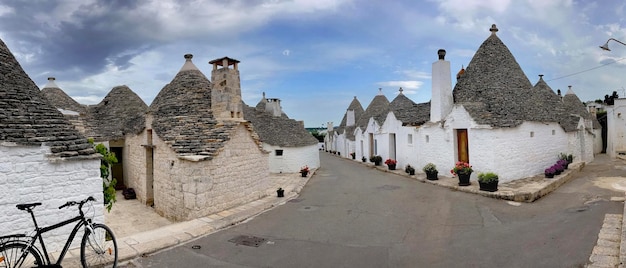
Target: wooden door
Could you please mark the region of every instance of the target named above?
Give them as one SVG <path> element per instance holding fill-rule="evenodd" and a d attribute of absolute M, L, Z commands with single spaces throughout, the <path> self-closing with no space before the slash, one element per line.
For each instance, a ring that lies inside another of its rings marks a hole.
<path fill-rule="evenodd" d="M 469 157 L 468 136 L 467 129 L 457 129 L 457 143 L 458 161 L 469 163 Z"/>

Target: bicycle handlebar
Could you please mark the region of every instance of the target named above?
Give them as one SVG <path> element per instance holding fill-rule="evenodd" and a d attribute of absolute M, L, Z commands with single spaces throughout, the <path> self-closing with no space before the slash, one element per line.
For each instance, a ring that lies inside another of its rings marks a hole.
<path fill-rule="evenodd" d="M 81 206 L 87 202 L 92 201 L 96 201 L 96 199 L 94 197 L 90 196 L 84 200 L 78 201 L 69 201 L 67 202 L 63 205 L 58 208 L 60 209 L 65 208 L 65 207 L 77 205 L 77 204 Z"/>

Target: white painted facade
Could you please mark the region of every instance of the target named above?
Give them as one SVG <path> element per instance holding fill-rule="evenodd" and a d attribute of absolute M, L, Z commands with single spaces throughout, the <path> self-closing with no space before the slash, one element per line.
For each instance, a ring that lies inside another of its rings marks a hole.
<path fill-rule="evenodd" d="M 369 145 L 368 138 L 371 134 L 374 140 L 374 154 L 379 155 L 384 159 L 395 158 L 398 162 L 398 168 L 403 168 L 408 164 L 412 165 L 419 172 L 428 162 L 437 165 L 440 176 L 451 176 L 450 172 L 458 158 L 456 134 L 456 129 L 468 129 L 469 160 L 475 171 L 472 175 L 474 180 L 478 172 L 494 172 L 498 174 L 501 182 L 505 182 L 528 177 L 543 173 L 544 169 L 554 164 L 557 160 L 560 153 L 574 154 L 576 161 L 592 161 L 594 137 L 584 129 L 584 122 L 581 118 L 580 127 L 584 130 L 566 133 L 558 123 L 548 123 L 526 122 L 514 128 L 493 128 L 489 126 L 476 124 L 461 105 L 455 105 L 450 113 L 445 119 L 445 124 L 437 123 L 427 123 L 418 127 L 411 127 L 403 126 L 390 111 L 383 126 L 379 127 L 374 120 L 370 119 L 366 133 L 362 134 L 357 129 L 356 144 L 363 142 L 367 159 L 369 155 Z M 361 150 L 357 150 L 357 159 L 360 159 Z M 409 134 L 412 139 L 409 143 Z"/>
<path fill-rule="evenodd" d="M 93 207 L 91 212 L 96 222 L 104 222 L 104 214 L 102 182 L 99 172 L 100 161 L 98 158 L 92 159 L 52 159 L 45 156 L 51 151 L 48 146 L 24 146 L 3 142 L 0 146 L 0 184 L 4 188 L 0 197 L 0 209 L 3 215 L 0 224 L 1 235 L 24 233 L 28 234 L 35 229 L 30 214 L 16 208 L 16 204 L 41 202 L 42 206 L 37 206 L 34 211 L 39 227 L 49 226 L 74 217 L 78 215 L 78 207 L 76 206 L 59 210 L 58 207 L 69 201 L 80 201 L 92 195 L 97 201 L 92 203 Z M 44 234 L 44 239 L 48 251 L 58 251 L 62 249 L 74 225 L 70 224 L 62 228 L 57 229 Z M 74 241 L 73 246 L 78 247 L 83 234 L 78 234 Z"/>
<path fill-rule="evenodd" d="M 606 107 L 607 115 L 607 146 L 606 153 L 610 155 L 613 159 L 618 155 L 626 154 L 626 98 L 614 99 L 614 105 Z"/>
<path fill-rule="evenodd" d="M 320 163 L 318 146 L 317 144 L 301 147 L 285 147 L 273 146 L 263 142 L 263 149 L 269 152 L 269 171 L 272 173 L 295 173 L 300 171 L 301 167 L 306 166 L 312 169 L 320 168 Z"/>

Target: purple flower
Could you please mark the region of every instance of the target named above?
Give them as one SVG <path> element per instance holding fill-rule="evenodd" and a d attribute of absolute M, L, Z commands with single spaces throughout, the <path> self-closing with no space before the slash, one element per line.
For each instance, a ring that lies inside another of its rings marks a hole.
<path fill-rule="evenodd" d="M 554 167 L 550 167 L 546 169 L 544 170 L 546 171 L 544 171 L 546 175 L 554 174 L 556 173 L 556 169 Z"/>
<path fill-rule="evenodd" d="M 560 172 L 564 171 L 564 167 L 562 165 L 556 164 L 552 167 L 558 172 L 560 171 Z"/>

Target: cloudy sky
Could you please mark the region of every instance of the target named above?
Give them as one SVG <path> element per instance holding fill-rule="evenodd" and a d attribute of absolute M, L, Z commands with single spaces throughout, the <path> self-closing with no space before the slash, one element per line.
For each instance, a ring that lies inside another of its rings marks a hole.
<path fill-rule="evenodd" d="M 35 83 L 42 87 L 50 76 L 56 77 L 56 83 L 69 95 L 82 104 L 97 104 L 116 85 L 127 85 L 149 105 L 157 94 L 175 75 L 184 63 L 183 54 L 191 53 L 195 64 L 210 78 L 211 67 L 207 61 L 225 56 L 240 60 L 242 96 L 247 105 L 256 105 L 265 91 L 268 97 L 281 99 L 284 112 L 292 118 L 305 121 L 306 127 L 319 127 L 331 120 L 338 124 L 354 96 L 366 107 L 381 87 L 390 101 L 396 96 L 399 86 L 415 102 L 428 102 L 431 96 L 431 64 L 437 59 L 436 50 L 445 48 L 454 74 L 463 66 L 467 66 L 477 48 L 488 37 L 491 24 L 497 24 L 499 37 L 507 45 L 532 83 L 536 83 L 540 73 L 554 90 L 572 88 L 582 101 L 600 99 L 614 91 L 626 97 L 626 47 L 613 41 L 609 42 L 610 52 L 598 48 L 610 38 L 626 41 L 626 2 L 615 0 L 589 1 L 555 0 L 211 0 L 57 0 L 39 1 L 1 0 L 0 5 L 0 38 L 6 43 Z"/>

